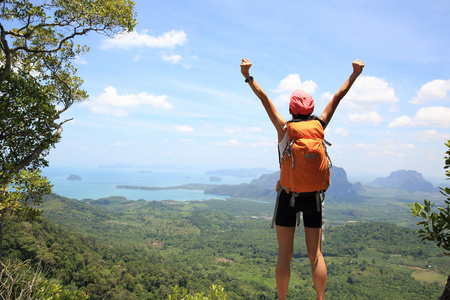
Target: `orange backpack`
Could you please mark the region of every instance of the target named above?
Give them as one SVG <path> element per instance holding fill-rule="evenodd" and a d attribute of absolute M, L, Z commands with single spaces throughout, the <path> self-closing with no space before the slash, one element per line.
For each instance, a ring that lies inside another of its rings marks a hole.
<path fill-rule="evenodd" d="M 319 120 L 315 119 L 316 120 L 298 121 L 294 120 L 287 123 L 288 144 L 282 156 L 281 162 L 280 183 L 281 187 L 288 192 L 299 193 L 303 193 L 321 191 L 326 191 L 330 183 L 330 173 L 328 160 L 328 156 L 325 143 L 329 144 L 324 138 L 324 130 Z"/>

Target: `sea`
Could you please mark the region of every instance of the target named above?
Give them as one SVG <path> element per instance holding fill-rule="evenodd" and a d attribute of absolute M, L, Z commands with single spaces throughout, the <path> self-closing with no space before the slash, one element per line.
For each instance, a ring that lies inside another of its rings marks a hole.
<path fill-rule="evenodd" d="M 132 167 L 78 167 L 56 166 L 46 168 L 42 171 L 42 175 L 48 178 L 53 186 L 53 193 L 66 197 L 79 200 L 88 199 L 99 199 L 114 196 L 121 196 L 131 200 L 144 200 L 151 201 L 174 200 L 178 201 L 199 200 L 219 199 L 224 200 L 229 197 L 221 195 L 205 194 L 203 190 L 183 190 L 179 189 L 159 190 L 138 190 L 117 188 L 116 185 L 129 185 L 163 187 L 170 187 L 193 183 L 214 184 L 236 184 L 247 183 L 256 178 L 246 178 L 227 176 L 215 176 L 220 178 L 221 182 L 211 181 L 211 176 L 204 173 L 206 171 L 181 169 L 182 170 L 168 169 L 155 169 Z M 67 180 L 70 175 L 80 176 L 81 180 Z"/>

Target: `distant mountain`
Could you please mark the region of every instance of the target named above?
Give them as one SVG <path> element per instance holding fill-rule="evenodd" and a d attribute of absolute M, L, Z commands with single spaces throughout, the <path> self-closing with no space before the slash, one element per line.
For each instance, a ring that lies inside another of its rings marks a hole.
<path fill-rule="evenodd" d="M 264 174 L 271 172 L 272 171 L 264 168 L 254 168 L 250 169 L 242 168 L 240 169 L 229 169 L 210 171 L 205 172 L 206 176 L 207 175 L 230 176 L 242 178 L 256 178 Z"/>
<path fill-rule="evenodd" d="M 275 200 L 276 196 L 276 191 L 275 191 L 277 182 L 280 176 L 280 172 L 279 171 L 268 174 L 265 174 L 256 179 L 252 180 L 249 184 L 229 185 L 220 185 L 205 189 L 205 193 L 215 194 L 241 198 L 252 198 L 270 200 Z M 331 184 L 326 194 L 327 199 L 336 200 L 348 200 L 346 201 L 354 200 L 358 195 L 357 191 L 363 188 L 360 183 L 354 185 L 348 182 L 346 173 L 343 168 L 333 167 L 331 171 Z"/>
<path fill-rule="evenodd" d="M 347 175 L 345 169 L 338 167 L 334 166 L 331 170 L 330 181 L 330 186 L 327 191 L 326 196 L 328 196 L 335 200 L 347 200 L 345 201 L 355 200 L 358 196 L 358 191 L 363 191 L 364 189 L 360 183 L 353 184 L 348 181 Z"/>
<path fill-rule="evenodd" d="M 404 190 L 410 192 L 415 192 L 420 191 L 425 192 L 429 192 L 433 193 L 439 190 L 429 182 L 424 179 L 421 173 L 413 170 L 400 170 L 392 172 L 388 177 L 382 178 L 378 178 L 370 184 L 390 188 L 394 188 Z"/>

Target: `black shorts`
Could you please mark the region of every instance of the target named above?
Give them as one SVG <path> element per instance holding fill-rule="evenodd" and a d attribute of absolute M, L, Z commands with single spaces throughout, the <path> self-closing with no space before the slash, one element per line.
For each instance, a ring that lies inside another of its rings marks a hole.
<path fill-rule="evenodd" d="M 316 197 L 316 192 L 310 193 L 306 193 L 302 194 L 295 199 L 295 207 L 290 206 L 291 194 L 286 193 L 283 189 L 280 194 L 278 206 L 276 215 L 275 224 L 279 226 L 290 227 L 296 227 L 296 215 L 300 210 L 303 214 L 303 223 L 305 227 L 316 228 L 321 228 L 323 223 L 323 206 L 320 201 L 318 208 Z"/>

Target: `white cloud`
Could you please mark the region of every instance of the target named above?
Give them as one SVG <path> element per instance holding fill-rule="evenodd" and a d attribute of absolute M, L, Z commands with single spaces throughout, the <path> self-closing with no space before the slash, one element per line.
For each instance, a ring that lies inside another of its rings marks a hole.
<path fill-rule="evenodd" d="M 450 90 L 450 80 L 444 80 L 439 79 L 429 82 L 422 86 L 418 92 L 417 91 L 417 96 L 413 98 L 410 102 L 416 104 L 422 104 L 434 101 L 443 100 L 449 100 L 450 98 L 448 94 Z"/>
<path fill-rule="evenodd" d="M 373 149 L 377 148 L 377 145 L 375 144 L 358 144 L 357 147 L 361 149 L 367 150 L 369 149 Z"/>
<path fill-rule="evenodd" d="M 350 107 L 355 109 L 372 110 L 379 105 L 384 104 L 395 104 L 398 100 L 394 88 L 387 82 L 383 79 L 375 77 L 367 76 L 362 76 L 358 78 L 344 99 L 343 102 L 347 103 Z"/>
<path fill-rule="evenodd" d="M 337 128 L 336 128 L 334 132 L 339 135 L 343 136 L 347 136 L 349 135 L 348 131 L 345 128 L 339 127 Z"/>
<path fill-rule="evenodd" d="M 371 76 L 362 76 L 356 80 L 356 81 L 343 100 L 342 105 L 348 109 L 351 113 L 348 114 L 348 119 L 353 123 L 363 123 L 376 125 L 380 125 L 383 119 L 377 112 L 379 106 L 388 104 L 392 108 L 389 110 L 396 110 L 395 103 L 399 101 L 392 86 L 386 81 L 384 79 Z M 320 98 L 323 101 L 329 101 L 333 96 L 333 94 L 327 92 L 322 94 Z"/>
<path fill-rule="evenodd" d="M 395 120 L 388 125 L 389 128 L 416 126 L 427 127 L 450 128 L 450 107 L 444 107 L 440 106 L 438 107 L 424 107 L 420 109 L 413 118 L 407 116 L 403 116 Z"/>
<path fill-rule="evenodd" d="M 381 141 L 377 144 L 357 144 L 357 148 L 364 150 L 373 150 L 365 153 L 370 156 L 395 156 L 402 157 L 406 155 L 401 151 L 406 151 L 407 153 L 416 148 L 415 144 L 409 143 L 402 143 L 395 140 L 389 139 Z"/>
<path fill-rule="evenodd" d="M 262 149 L 263 148 L 270 148 L 272 152 L 273 150 L 273 148 L 275 144 L 274 143 L 264 142 L 257 142 L 253 143 L 248 143 L 249 146 L 253 147 L 257 147 Z M 264 151 L 267 149 L 262 150 Z"/>
<path fill-rule="evenodd" d="M 234 134 L 243 132 L 245 129 L 245 132 L 254 133 L 260 132 L 263 130 L 259 127 L 254 127 L 244 128 L 244 129 L 240 127 L 234 127 L 230 128 L 224 128 L 223 131 L 228 134 Z"/>
<path fill-rule="evenodd" d="M 412 124 L 412 119 L 409 117 L 407 116 L 403 116 L 398 118 L 392 122 L 388 124 L 388 128 L 393 128 L 411 126 Z"/>
<path fill-rule="evenodd" d="M 308 93 L 313 94 L 317 88 L 317 84 L 311 80 L 303 82 L 301 80 L 299 74 L 289 74 L 287 77 L 280 81 L 279 86 L 278 84 L 277 90 L 283 92 L 290 91 L 291 93 L 295 90 L 298 89 L 302 89 Z"/>
<path fill-rule="evenodd" d="M 221 141 L 213 143 L 211 143 L 212 145 L 219 146 L 239 146 L 243 145 L 243 142 L 241 142 L 235 139 L 230 139 L 232 140 L 225 141 Z"/>
<path fill-rule="evenodd" d="M 417 147 L 414 144 L 410 143 L 398 143 L 399 148 L 406 149 L 414 149 Z"/>
<path fill-rule="evenodd" d="M 148 30 L 144 30 L 141 34 L 135 31 L 129 33 L 125 32 L 118 33 L 114 38 L 102 40 L 101 49 L 108 49 L 115 48 L 128 49 L 138 47 L 158 48 L 162 48 L 171 49 L 178 45 L 183 45 L 187 40 L 187 36 L 185 32 L 181 30 L 178 31 L 174 30 L 162 34 L 158 36 L 152 36 L 147 34 Z"/>
<path fill-rule="evenodd" d="M 332 99 L 333 95 L 333 94 L 329 92 L 324 92 L 326 93 L 322 93 L 320 97 L 320 100 L 323 101 L 329 102 Z"/>
<path fill-rule="evenodd" d="M 314 94 L 315 90 L 317 89 L 317 85 L 314 81 L 310 80 L 303 82 L 301 80 L 299 74 L 289 74 L 286 78 L 282 79 L 274 92 L 280 93 L 275 100 L 279 104 L 285 103 L 289 103 L 290 97 L 293 91 L 297 89 L 301 89 L 310 94 Z"/>
<path fill-rule="evenodd" d="M 249 127 L 251 128 L 247 128 L 247 131 L 251 133 L 255 133 L 263 131 L 262 130 L 262 128 L 258 127 Z"/>
<path fill-rule="evenodd" d="M 199 60 L 197 56 L 193 55 L 195 56 L 190 56 L 186 58 L 182 58 L 183 61 L 182 66 L 186 69 L 190 69 L 192 67 L 192 63 Z"/>
<path fill-rule="evenodd" d="M 181 138 L 180 141 L 185 142 L 192 142 L 195 140 L 186 138 Z"/>
<path fill-rule="evenodd" d="M 178 63 L 183 58 L 179 55 L 174 55 L 174 54 L 172 55 L 162 54 L 161 57 L 164 61 L 170 62 L 174 64 Z"/>
<path fill-rule="evenodd" d="M 156 96 L 145 93 L 124 95 L 119 95 L 115 87 L 110 86 L 105 88 L 104 92 L 98 96 L 94 97 L 88 101 L 80 103 L 83 106 L 87 106 L 91 112 L 108 115 L 109 114 L 116 116 L 123 117 L 127 116 L 138 108 L 140 108 L 149 105 L 154 108 L 171 109 L 172 105 L 167 100 L 167 95 Z"/>
<path fill-rule="evenodd" d="M 450 128 L 450 107 L 444 107 L 438 106 L 440 107 L 427 107 L 419 109 L 419 110 L 414 117 L 413 122 L 420 126 L 426 126 L 444 128 Z"/>
<path fill-rule="evenodd" d="M 233 128 L 227 128 L 223 129 L 224 132 L 230 134 L 234 134 L 238 132 L 241 132 L 242 130 L 241 128 L 237 127 Z"/>
<path fill-rule="evenodd" d="M 411 135 L 412 138 L 419 142 L 442 142 L 442 144 L 445 140 L 450 139 L 450 133 L 440 133 L 436 130 L 435 129 L 431 129 L 429 130 L 419 131 L 412 134 Z"/>
<path fill-rule="evenodd" d="M 374 112 L 366 112 L 364 113 L 357 113 L 349 114 L 348 116 L 349 120 L 353 123 L 371 123 L 375 125 L 379 125 L 382 121 L 381 117 L 378 113 Z"/>
<path fill-rule="evenodd" d="M 133 56 L 133 61 L 138 62 L 139 62 L 141 58 L 139 54 L 137 55 L 134 57 Z"/>
<path fill-rule="evenodd" d="M 176 131 L 183 132 L 193 132 L 194 130 L 193 128 L 187 125 L 179 125 L 181 126 L 176 126 L 175 129 Z"/>
<path fill-rule="evenodd" d="M 83 58 L 84 57 L 79 56 L 75 57 L 75 60 L 74 60 L 76 64 L 86 65 L 89 63 Z"/>

